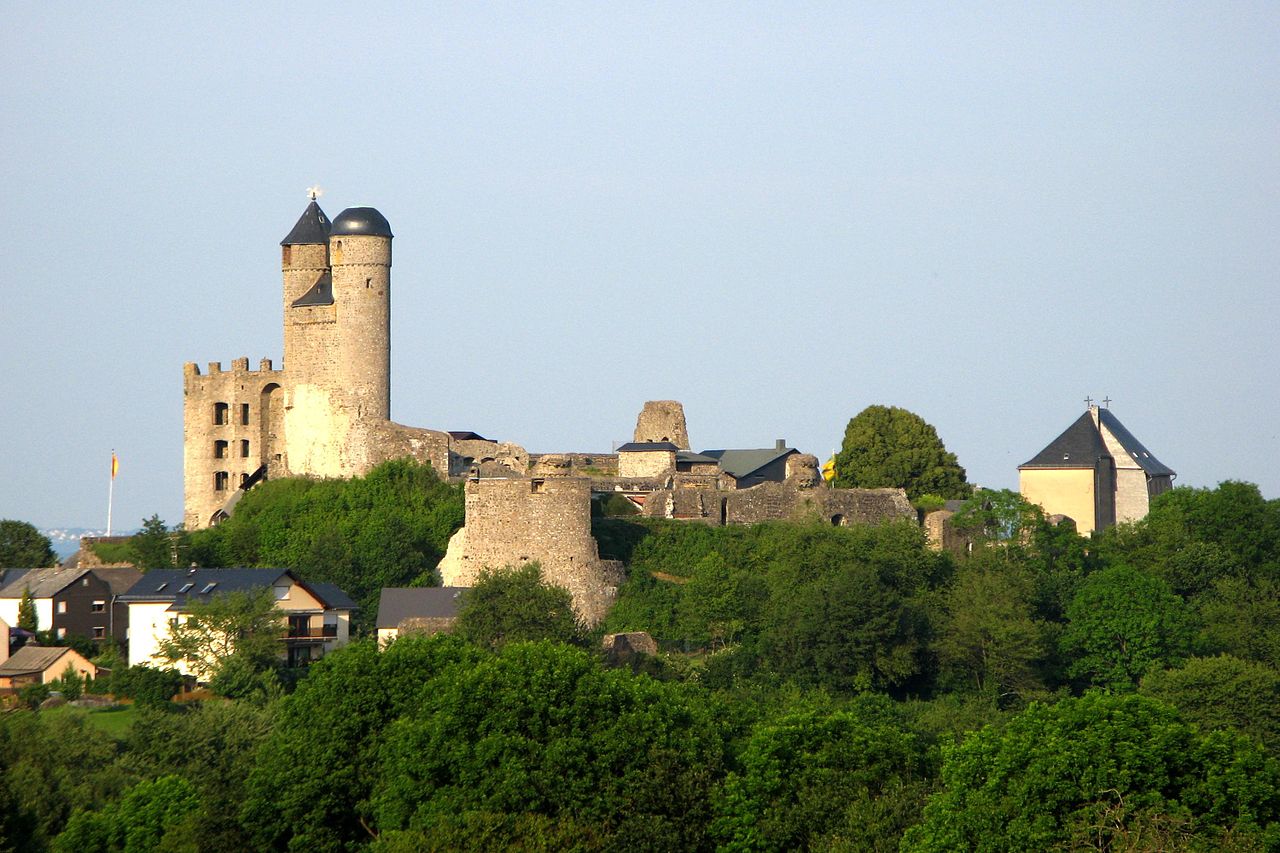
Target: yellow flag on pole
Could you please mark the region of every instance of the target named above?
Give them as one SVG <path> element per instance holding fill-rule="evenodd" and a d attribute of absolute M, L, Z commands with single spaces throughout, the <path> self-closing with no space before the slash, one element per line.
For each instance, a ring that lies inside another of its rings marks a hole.
<path fill-rule="evenodd" d="M 118 459 L 114 451 L 112 451 L 111 462 L 111 478 L 115 479 L 119 466 Z"/>

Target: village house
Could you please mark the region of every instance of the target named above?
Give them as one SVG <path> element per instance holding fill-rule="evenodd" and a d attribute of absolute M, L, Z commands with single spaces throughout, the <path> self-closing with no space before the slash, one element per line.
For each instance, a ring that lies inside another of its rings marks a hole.
<path fill-rule="evenodd" d="M 52 630 L 58 640 L 78 635 L 102 644 L 109 640 L 120 646 L 126 641 L 128 610 L 118 598 L 142 577 L 142 572 L 132 568 L 52 568 L 0 570 L 0 618 L 12 626 L 17 626 L 20 602 L 28 590 L 34 603 L 39 631 Z"/>
<path fill-rule="evenodd" d="M 0 664 L 0 691 L 15 691 L 32 684 L 46 684 L 57 680 L 63 676 L 70 666 L 82 679 L 96 678 L 97 671 L 95 666 L 78 653 L 69 648 L 26 645 Z"/>
<path fill-rule="evenodd" d="M 356 606 L 342 590 L 331 584 L 304 582 L 291 571 L 282 569 L 228 568 L 192 568 L 179 570 L 152 570 L 141 578 L 121 599 L 128 607 L 129 641 L 128 665 L 171 666 L 160 654 L 160 645 L 172 636 L 172 628 L 185 618 L 193 604 L 207 602 L 217 595 L 240 592 L 252 595 L 269 590 L 282 617 L 281 657 L 291 666 L 304 665 L 349 642 L 350 636 L 350 617 Z M 209 661 L 203 666 L 181 662 L 175 668 L 204 681 L 215 662 Z"/>
<path fill-rule="evenodd" d="M 464 587 L 416 587 L 412 588 L 385 588 L 381 589 L 376 623 L 379 648 L 384 647 L 402 634 L 422 634 L 451 633 L 454 629 L 457 619 Z"/>

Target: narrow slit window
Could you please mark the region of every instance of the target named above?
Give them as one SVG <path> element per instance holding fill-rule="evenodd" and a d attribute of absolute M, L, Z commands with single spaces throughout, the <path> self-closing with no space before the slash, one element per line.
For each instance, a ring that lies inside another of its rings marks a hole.
<path fill-rule="evenodd" d="M 250 406 L 247 402 L 240 405 L 240 421 L 241 425 L 249 425 L 250 421 Z"/>
<path fill-rule="evenodd" d="M 240 454 L 242 458 L 248 458 L 250 455 L 250 444 L 249 440 L 245 439 L 240 441 Z"/>

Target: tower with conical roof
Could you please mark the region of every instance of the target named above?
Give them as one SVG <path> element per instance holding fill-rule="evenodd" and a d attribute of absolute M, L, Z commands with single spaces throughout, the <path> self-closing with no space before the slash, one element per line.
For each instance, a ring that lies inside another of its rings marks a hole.
<path fill-rule="evenodd" d="M 331 223 L 313 199 L 282 244 L 285 370 L 288 381 L 284 421 L 286 467 L 290 472 L 321 476 L 354 476 L 370 468 L 370 429 L 390 418 L 390 275 L 392 234 L 387 220 L 376 209 L 364 207 L 346 209 Z"/>

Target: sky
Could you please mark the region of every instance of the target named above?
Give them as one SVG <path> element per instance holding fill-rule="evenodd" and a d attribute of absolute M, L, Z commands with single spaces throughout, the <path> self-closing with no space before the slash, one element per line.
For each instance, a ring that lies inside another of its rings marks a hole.
<path fill-rule="evenodd" d="M 318 184 L 330 218 L 348 206 L 376 206 L 392 224 L 392 417 L 401 423 L 516 441 L 533 452 L 606 451 L 629 438 L 644 400 L 682 400 L 694 449 L 771 446 L 776 438 L 826 459 L 852 416 L 871 404 L 903 406 L 927 419 L 977 484 L 1016 489 L 1017 470 L 1099 398 L 1187 486 L 1243 479 L 1280 498 L 1280 406 L 1275 367 L 1280 295 L 1280 3 L 949 3 L 313 4 L 8 4 L 0 34 L 0 291 L 0 437 L 0 515 L 45 527 L 105 525 L 112 449 L 121 459 L 113 503 L 116 528 L 182 517 L 182 363 L 282 357 L 279 245 Z"/>

